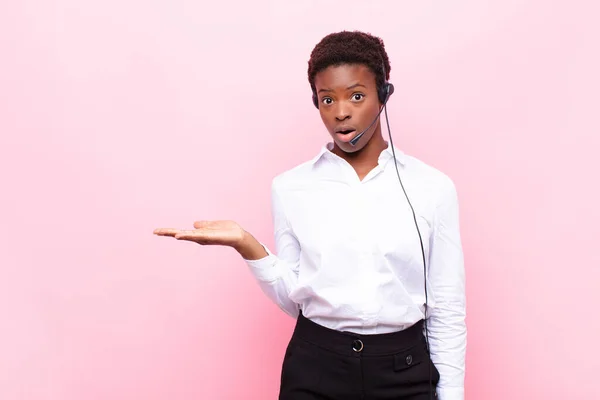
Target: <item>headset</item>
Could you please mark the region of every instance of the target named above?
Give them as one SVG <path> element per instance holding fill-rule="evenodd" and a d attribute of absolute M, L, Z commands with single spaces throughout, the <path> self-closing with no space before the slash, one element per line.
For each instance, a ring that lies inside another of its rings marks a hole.
<path fill-rule="evenodd" d="M 411 209 L 415 226 L 418 234 L 420 243 L 423 263 L 425 301 L 424 323 L 426 346 L 427 353 L 430 357 L 430 350 L 428 328 L 428 314 L 427 271 L 426 259 L 422 237 L 418 224 L 415 211 L 404 187 L 399 171 L 392 138 L 386 106 L 390 96 L 394 93 L 394 87 L 392 83 L 388 82 L 387 75 L 383 58 L 381 57 L 384 82 L 383 85 L 377 88 L 378 98 L 382 105 L 377 115 L 369 126 L 351 140 L 349 142 L 352 146 L 356 146 L 356 144 L 360 139 L 374 124 L 379 118 L 382 111 L 385 111 L 386 122 L 396 173 L 404 194 Z M 430 399 L 433 399 L 432 384 L 432 370 L 431 366 L 432 362 L 429 362 L 429 377 Z M 312 100 L 315 107 L 319 109 L 318 95 L 313 88 Z"/>

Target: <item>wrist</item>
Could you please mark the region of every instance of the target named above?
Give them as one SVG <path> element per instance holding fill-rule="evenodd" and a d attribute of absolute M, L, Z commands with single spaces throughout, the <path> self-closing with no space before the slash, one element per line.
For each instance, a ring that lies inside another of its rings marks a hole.
<path fill-rule="evenodd" d="M 268 254 L 264 247 L 248 232 L 244 230 L 242 237 L 239 239 L 233 247 L 245 260 L 255 260 L 263 258 L 267 256 Z"/>
<path fill-rule="evenodd" d="M 242 233 L 240 236 L 231 247 L 235 249 L 235 250 L 239 252 L 243 252 L 245 248 L 247 248 L 249 244 L 251 235 L 246 231 L 242 229 Z"/>

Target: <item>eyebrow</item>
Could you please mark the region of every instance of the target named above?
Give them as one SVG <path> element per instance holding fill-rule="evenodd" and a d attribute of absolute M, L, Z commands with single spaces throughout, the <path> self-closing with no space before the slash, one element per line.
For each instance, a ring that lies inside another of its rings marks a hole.
<path fill-rule="evenodd" d="M 349 90 L 358 87 L 362 87 L 366 88 L 366 86 L 360 83 L 356 83 L 346 88 L 346 90 Z M 319 93 L 324 92 L 329 92 L 334 91 L 331 89 L 321 89 L 317 92 Z"/>

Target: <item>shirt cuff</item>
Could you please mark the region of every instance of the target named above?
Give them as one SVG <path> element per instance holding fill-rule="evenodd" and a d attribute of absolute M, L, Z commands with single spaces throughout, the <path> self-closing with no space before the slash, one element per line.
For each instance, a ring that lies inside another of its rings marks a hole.
<path fill-rule="evenodd" d="M 464 388 L 457 387 L 455 388 L 449 387 L 451 388 L 438 388 L 437 391 L 437 398 L 440 400 L 464 400 Z"/>
<path fill-rule="evenodd" d="M 250 268 L 257 280 L 265 282 L 272 282 L 277 280 L 280 276 L 280 272 L 277 266 L 278 259 L 275 255 L 271 253 L 267 246 L 261 243 L 261 244 L 267 253 L 267 256 L 257 260 L 250 260 L 244 259 L 244 260 Z"/>

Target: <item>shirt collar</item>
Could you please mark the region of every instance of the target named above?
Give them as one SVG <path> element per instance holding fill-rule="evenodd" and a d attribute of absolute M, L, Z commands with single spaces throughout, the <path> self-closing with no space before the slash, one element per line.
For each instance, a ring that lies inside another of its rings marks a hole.
<path fill-rule="evenodd" d="M 404 166 L 406 163 L 406 154 L 404 153 L 395 146 L 394 147 L 394 152 L 392 152 L 392 147 L 386 140 L 386 144 L 388 144 L 387 148 L 382 151 L 379 157 L 378 162 L 381 166 L 385 166 L 388 161 L 393 158 L 395 151 L 396 160 L 399 164 Z M 312 164 L 316 164 L 320 160 L 325 157 L 339 157 L 331 152 L 333 148 L 333 142 L 329 142 L 321 147 L 320 152 L 311 160 Z"/>

